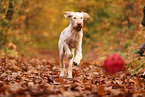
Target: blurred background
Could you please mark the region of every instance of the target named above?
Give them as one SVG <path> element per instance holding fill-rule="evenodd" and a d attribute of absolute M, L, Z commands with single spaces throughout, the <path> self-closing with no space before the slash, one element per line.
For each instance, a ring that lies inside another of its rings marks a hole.
<path fill-rule="evenodd" d="M 143 31 L 144 27 L 141 27 L 140 23 L 143 17 L 143 8 L 145 4 L 145 0 L 65 0 L 67 1 L 61 0 L 0 0 L 0 49 L 1 53 L 5 53 L 12 56 L 25 55 L 31 55 L 35 54 L 36 49 L 51 49 L 57 50 L 57 46 L 60 34 L 63 29 L 69 25 L 69 19 L 64 19 L 64 11 L 73 11 L 86 12 L 90 15 L 90 19 L 84 22 L 84 26 L 83 31 L 84 31 L 83 46 L 83 53 L 93 58 L 94 57 L 99 54 L 103 56 L 108 53 L 119 52 L 125 57 L 128 52 L 131 54 L 143 43 L 145 39 L 145 35 Z"/>

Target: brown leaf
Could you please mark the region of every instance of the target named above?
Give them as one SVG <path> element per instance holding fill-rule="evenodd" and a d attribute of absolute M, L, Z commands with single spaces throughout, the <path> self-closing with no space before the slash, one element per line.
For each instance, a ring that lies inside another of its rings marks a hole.
<path fill-rule="evenodd" d="M 105 87 L 100 85 L 97 89 L 97 93 L 102 96 L 106 95 L 105 94 Z"/>

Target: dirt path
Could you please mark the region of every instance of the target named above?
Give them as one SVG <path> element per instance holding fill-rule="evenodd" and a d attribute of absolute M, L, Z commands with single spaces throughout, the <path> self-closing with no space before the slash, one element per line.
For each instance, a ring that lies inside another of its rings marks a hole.
<path fill-rule="evenodd" d="M 50 59 L 51 58 L 55 58 L 57 61 L 59 57 L 58 56 L 58 50 L 54 50 L 44 49 L 37 49 L 38 52 L 40 56 L 40 58 L 46 58 Z"/>
<path fill-rule="evenodd" d="M 44 49 L 38 49 L 35 51 L 37 51 L 39 56 L 38 57 L 38 58 L 43 59 L 49 60 L 51 63 L 54 63 L 58 65 L 59 63 L 59 55 L 58 57 L 59 53 L 58 50 L 54 50 Z"/>
<path fill-rule="evenodd" d="M 36 50 L 39 55 L 38 57 L 42 59 L 46 59 L 53 60 L 56 62 L 59 62 L 59 51 L 57 50 L 43 49 L 38 49 Z M 83 56 L 82 62 L 86 63 L 87 62 L 92 62 L 97 60 L 95 59 L 98 59 L 96 54 L 95 54 L 92 52 L 89 53 L 84 55 Z M 65 57 L 65 62 L 68 63 L 68 61 Z"/>
<path fill-rule="evenodd" d="M 67 68 L 65 71 L 65 76 L 62 78 L 59 77 L 60 72 L 59 68 L 58 51 L 56 50 L 38 49 L 39 56 L 35 57 L 21 57 L 17 58 L 1 57 L 0 60 L 0 97 L 103 97 L 101 96 L 108 97 L 144 97 L 145 95 L 145 80 L 139 77 L 141 75 L 138 75 L 132 76 L 130 72 L 129 72 L 125 69 L 121 72 L 115 75 L 106 74 L 103 70 L 103 69 L 100 65 L 100 63 L 91 63 L 93 62 L 86 60 L 88 59 L 83 60 L 80 65 L 76 66 L 73 66 L 73 78 L 71 79 L 67 79 Z"/>

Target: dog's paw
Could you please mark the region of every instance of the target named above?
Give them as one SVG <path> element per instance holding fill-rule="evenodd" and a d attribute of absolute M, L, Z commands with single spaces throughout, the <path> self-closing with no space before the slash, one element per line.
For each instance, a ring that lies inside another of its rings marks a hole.
<path fill-rule="evenodd" d="M 71 59 L 73 56 L 73 54 L 68 54 L 67 57 L 67 59 Z"/>
<path fill-rule="evenodd" d="M 80 59 L 76 58 L 75 59 L 73 63 L 75 65 L 79 65 L 80 61 Z"/>
<path fill-rule="evenodd" d="M 67 77 L 68 79 L 72 79 L 73 78 L 72 75 L 68 75 Z"/>
<path fill-rule="evenodd" d="M 64 77 L 64 72 L 60 72 L 59 78 L 60 77 Z"/>
<path fill-rule="evenodd" d="M 59 75 L 60 78 L 64 78 L 64 75 Z"/>
<path fill-rule="evenodd" d="M 73 62 L 74 65 L 77 66 L 77 63 Z"/>

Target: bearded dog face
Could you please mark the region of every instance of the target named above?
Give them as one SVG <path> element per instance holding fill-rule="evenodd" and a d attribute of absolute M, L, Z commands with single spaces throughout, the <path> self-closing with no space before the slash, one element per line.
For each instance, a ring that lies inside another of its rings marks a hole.
<path fill-rule="evenodd" d="M 82 29 L 83 25 L 83 20 L 85 19 L 89 19 L 90 17 L 87 13 L 81 12 L 72 12 L 66 11 L 64 16 L 67 18 L 69 17 L 70 19 L 71 24 L 74 29 L 78 31 L 80 31 Z"/>

